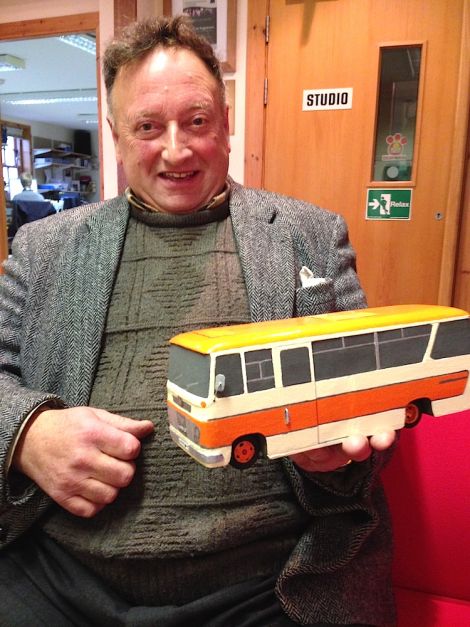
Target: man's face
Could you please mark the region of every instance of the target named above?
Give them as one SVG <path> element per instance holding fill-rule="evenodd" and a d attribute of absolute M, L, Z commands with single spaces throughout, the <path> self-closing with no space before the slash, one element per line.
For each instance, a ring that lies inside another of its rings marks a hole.
<path fill-rule="evenodd" d="M 144 58 L 120 69 L 116 78 L 112 92 L 112 116 L 110 120 L 118 161 L 122 164 L 129 185 L 133 192 L 146 203 L 158 206 L 162 211 L 181 214 L 193 212 L 203 206 L 222 190 L 227 175 L 229 151 L 227 112 L 221 102 L 217 83 L 204 64 L 194 53 L 183 49 L 170 50 L 158 48 Z"/>

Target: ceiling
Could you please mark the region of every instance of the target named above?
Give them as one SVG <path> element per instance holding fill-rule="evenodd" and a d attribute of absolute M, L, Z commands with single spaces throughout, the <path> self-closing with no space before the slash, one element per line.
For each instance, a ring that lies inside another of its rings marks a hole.
<path fill-rule="evenodd" d="M 41 96 L 45 97 L 53 92 L 85 90 L 82 95 L 96 95 L 96 60 L 94 55 L 67 44 L 56 37 L 11 41 L 0 41 L 0 54 L 9 54 L 25 60 L 25 69 L 10 71 L 0 71 L 0 118 L 25 122 L 33 121 L 62 126 L 67 128 L 92 131 L 97 129 L 97 101 L 87 102 L 70 102 L 59 104 L 9 104 L 5 101 L 14 94 L 30 94 L 28 98 Z M 86 123 L 90 118 L 96 123 Z"/>

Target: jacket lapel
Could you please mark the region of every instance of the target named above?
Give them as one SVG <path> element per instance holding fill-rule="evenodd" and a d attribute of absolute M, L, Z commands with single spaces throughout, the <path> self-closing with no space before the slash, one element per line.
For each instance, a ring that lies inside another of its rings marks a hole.
<path fill-rule="evenodd" d="M 68 363 L 70 368 L 63 392 L 68 403 L 73 404 L 83 404 L 88 403 L 99 358 L 107 313 L 124 240 L 128 217 L 128 203 L 123 197 L 105 203 L 80 228 L 80 233 L 76 233 L 75 253 L 72 257 L 74 266 L 70 276 L 75 277 L 68 291 L 68 302 L 72 309 L 67 313 L 72 323 L 72 330 L 69 334 L 67 351 L 70 356 Z"/>
<path fill-rule="evenodd" d="M 277 220 L 276 206 L 273 200 L 261 192 L 244 188 L 232 182 L 232 190 L 230 202 L 230 209 L 235 237 L 237 243 L 241 264 L 249 299 L 251 316 L 253 321 L 285 318 L 293 316 L 294 308 L 296 277 L 295 262 L 291 231 L 282 220 Z"/>

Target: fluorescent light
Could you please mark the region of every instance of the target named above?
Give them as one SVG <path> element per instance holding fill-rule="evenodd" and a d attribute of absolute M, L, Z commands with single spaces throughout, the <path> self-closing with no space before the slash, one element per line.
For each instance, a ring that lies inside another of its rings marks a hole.
<path fill-rule="evenodd" d="M 78 89 L 76 90 L 67 90 L 44 92 L 32 92 L 18 93 L 0 94 L 0 101 L 5 104 L 14 105 L 36 105 L 64 103 L 83 102 L 97 102 L 97 98 L 96 89 Z"/>
<path fill-rule="evenodd" d="M 96 56 L 96 40 L 89 35 L 83 34 L 71 34 L 58 37 L 63 42 L 78 48 L 84 51 Z"/>
<path fill-rule="evenodd" d="M 7 100 L 3 100 L 4 104 L 20 105 L 24 105 L 28 106 L 33 105 L 56 104 L 68 103 L 77 102 L 96 102 L 98 97 L 50 97 L 48 98 L 24 99 L 20 99 L 11 101 Z"/>
<path fill-rule="evenodd" d="M 25 61 L 18 57 L 8 54 L 0 54 L 0 71 L 14 71 L 20 69 L 25 69 Z"/>

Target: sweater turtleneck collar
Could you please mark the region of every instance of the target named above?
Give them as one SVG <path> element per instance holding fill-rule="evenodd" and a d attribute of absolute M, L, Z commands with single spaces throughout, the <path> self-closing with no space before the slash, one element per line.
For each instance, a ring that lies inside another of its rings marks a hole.
<path fill-rule="evenodd" d="M 148 224 L 168 227 L 198 225 L 223 220 L 229 215 L 229 208 L 230 184 L 227 179 L 223 190 L 218 194 L 206 205 L 194 212 L 186 214 L 163 213 L 159 208 L 149 205 L 133 194 L 132 190 L 128 187 L 125 191 L 126 197 L 130 205 L 131 215 L 138 220 Z"/>

